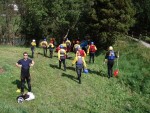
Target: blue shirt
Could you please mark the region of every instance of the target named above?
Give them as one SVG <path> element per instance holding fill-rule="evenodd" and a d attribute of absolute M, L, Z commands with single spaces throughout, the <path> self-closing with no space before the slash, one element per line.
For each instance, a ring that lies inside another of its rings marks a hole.
<path fill-rule="evenodd" d="M 17 63 L 21 65 L 22 65 L 21 71 L 29 71 L 30 65 L 32 62 L 32 60 L 30 59 L 24 60 L 26 59 L 22 59 L 17 62 Z"/>

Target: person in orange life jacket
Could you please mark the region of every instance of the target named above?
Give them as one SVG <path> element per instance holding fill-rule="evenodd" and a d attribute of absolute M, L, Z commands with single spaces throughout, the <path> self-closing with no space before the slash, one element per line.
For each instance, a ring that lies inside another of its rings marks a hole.
<path fill-rule="evenodd" d="M 94 42 L 91 42 L 91 46 L 90 44 L 87 51 L 87 55 L 88 53 L 90 55 L 89 62 L 90 64 L 91 62 L 91 58 L 93 60 L 93 64 L 94 62 L 95 53 L 97 49 L 95 45 L 94 46 Z"/>
<path fill-rule="evenodd" d="M 54 46 L 52 42 L 51 41 L 48 45 L 48 47 L 50 54 L 50 58 L 54 57 L 53 56 Z"/>
<path fill-rule="evenodd" d="M 44 56 L 47 56 L 47 50 L 48 44 L 45 38 L 44 41 L 43 41 L 39 44 L 42 46 L 44 54 Z"/>
<path fill-rule="evenodd" d="M 107 63 L 108 73 L 108 78 L 112 77 L 113 72 L 113 68 L 112 70 L 114 64 L 114 60 L 117 58 L 119 58 L 119 55 L 116 54 L 116 51 L 115 53 L 112 46 L 110 46 L 107 53 L 106 52 L 105 58 L 105 62 L 103 63 Z"/>
<path fill-rule="evenodd" d="M 36 43 L 34 39 L 33 39 L 31 43 L 31 48 L 32 54 L 32 58 L 34 58 L 34 53 L 36 45 Z"/>
<path fill-rule="evenodd" d="M 27 81 L 28 87 L 28 91 L 31 92 L 31 84 L 30 81 L 31 83 L 30 74 L 29 70 L 30 72 L 30 67 L 34 65 L 34 61 L 28 58 L 28 53 L 26 52 L 23 53 L 24 58 L 19 60 L 16 64 L 17 67 L 21 68 L 21 78 L 20 76 L 21 80 L 21 94 L 23 95 L 24 94 L 24 90 L 25 80 Z"/>
<path fill-rule="evenodd" d="M 77 79 L 79 80 L 79 84 L 81 84 L 81 75 L 83 67 L 86 68 L 86 63 L 84 57 L 83 58 L 80 54 L 80 52 L 78 52 L 76 57 L 75 58 L 72 63 L 74 65 L 76 62 L 76 70 L 78 78 Z"/>
<path fill-rule="evenodd" d="M 61 69 L 61 63 L 63 63 L 64 67 L 64 71 L 66 71 L 66 65 L 65 61 L 66 57 L 66 50 L 62 48 L 64 47 L 61 45 L 60 46 L 60 50 L 58 51 L 58 55 L 59 65 L 59 69 Z"/>

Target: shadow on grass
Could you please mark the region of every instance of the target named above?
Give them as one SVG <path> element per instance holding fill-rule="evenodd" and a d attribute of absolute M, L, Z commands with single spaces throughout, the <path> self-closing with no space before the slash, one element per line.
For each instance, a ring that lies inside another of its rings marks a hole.
<path fill-rule="evenodd" d="M 78 82 L 77 78 L 69 74 L 63 73 L 62 72 L 62 76 L 65 77 L 66 77 L 78 83 Z"/>
<path fill-rule="evenodd" d="M 94 74 L 96 74 L 98 76 L 107 77 L 105 72 L 103 70 L 97 71 L 89 69 L 88 68 L 89 73 Z"/>
<path fill-rule="evenodd" d="M 55 69 L 55 68 L 58 69 L 60 68 L 56 65 L 50 64 L 49 65 L 49 66 Z"/>
<path fill-rule="evenodd" d="M 21 81 L 20 80 L 16 80 L 11 83 L 18 86 L 16 87 L 19 89 L 21 89 Z M 28 89 L 26 86 L 25 84 L 25 89 Z"/>
<path fill-rule="evenodd" d="M 67 67 L 67 69 L 74 71 L 75 71 L 75 67 Z"/>

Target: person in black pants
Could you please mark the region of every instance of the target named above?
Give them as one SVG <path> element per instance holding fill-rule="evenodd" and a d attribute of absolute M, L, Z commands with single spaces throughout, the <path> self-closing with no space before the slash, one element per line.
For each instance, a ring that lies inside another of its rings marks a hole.
<path fill-rule="evenodd" d="M 34 61 L 28 58 L 28 53 L 26 52 L 23 53 L 24 58 L 19 60 L 16 64 L 17 67 L 21 68 L 21 78 L 20 76 L 21 80 L 21 94 L 23 95 L 24 94 L 24 90 L 25 80 L 27 81 L 28 87 L 28 91 L 31 92 L 31 85 L 30 81 L 31 83 L 30 72 L 30 67 L 34 65 Z"/>
<path fill-rule="evenodd" d="M 36 43 L 34 39 L 33 39 L 31 43 L 31 48 L 32 54 L 32 58 L 34 58 L 34 53 L 36 45 Z"/>
<path fill-rule="evenodd" d="M 119 55 L 115 54 L 117 53 L 113 51 L 113 47 L 111 46 L 110 46 L 108 51 L 105 56 L 105 64 L 107 61 L 108 74 L 108 78 L 112 77 L 113 73 L 113 69 L 114 61 L 116 58 L 119 58 Z"/>
<path fill-rule="evenodd" d="M 58 51 L 58 55 L 59 65 L 59 69 L 61 69 L 61 63 L 63 63 L 64 67 L 64 71 L 66 71 L 66 62 L 65 64 L 66 56 L 66 50 L 62 48 L 64 47 L 61 45 L 60 46 L 60 50 Z"/>
<path fill-rule="evenodd" d="M 91 42 L 91 46 L 90 44 L 87 51 L 87 55 L 88 53 L 90 55 L 89 62 L 90 64 L 91 62 L 91 58 L 93 60 L 93 64 L 94 62 L 95 53 L 97 49 L 95 45 L 94 46 L 94 42 Z"/>
<path fill-rule="evenodd" d="M 78 51 L 77 55 L 73 61 L 72 64 L 73 66 L 76 62 L 76 70 L 78 77 L 77 79 L 79 80 L 79 84 L 81 84 L 81 77 L 82 69 L 85 68 L 86 68 L 86 64 L 84 59 L 85 58 L 81 56 L 79 52 Z"/>

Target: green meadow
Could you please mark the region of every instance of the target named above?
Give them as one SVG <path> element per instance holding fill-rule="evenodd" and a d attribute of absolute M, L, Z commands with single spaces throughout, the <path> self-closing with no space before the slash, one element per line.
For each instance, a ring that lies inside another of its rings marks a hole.
<path fill-rule="evenodd" d="M 58 69 L 58 64 L 57 53 L 54 53 L 53 60 L 47 57 L 43 57 L 43 53 L 42 48 L 36 48 L 36 53 L 41 53 L 37 56 L 35 53 L 35 58 L 33 58 L 35 65 L 30 69 L 31 75 L 32 92 L 33 92 L 35 96 L 35 100 L 29 101 L 25 101 L 21 104 L 17 102 L 16 97 L 20 95 L 20 94 L 16 92 L 17 86 L 20 82 L 20 69 L 15 66 L 16 62 L 23 57 L 22 53 L 26 51 L 31 55 L 30 47 L 20 47 L 4 46 L 0 46 L 0 105 L 0 112 L 3 113 L 150 113 L 150 49 L 147 48 L 134 41 L 125 41 L 124 39 L 120 39 L 114 47 L 115 50 L 120 52 L 119 65 L 119 76 L 108 79 L 107 76 L 107 65 L 103 64 L 105 53 L 106 51 L 99 50 L 96 56 L 94 65 L 88 63 L 89 56 L 86 57 L 87 65 L 89 72 L 88 74 L 82 73 L 81 79 L 83 84 L 78 84 L 75 68 L 71 63 L 75 55 L 72 53 L 68 54 L 71 58 L 66 60 L 67 69 L 66 73 L 63 69 Z M 25 90 L 27 93 L 27 86 Z M 114 69 L 117 67 L 114 65 Z"/>

